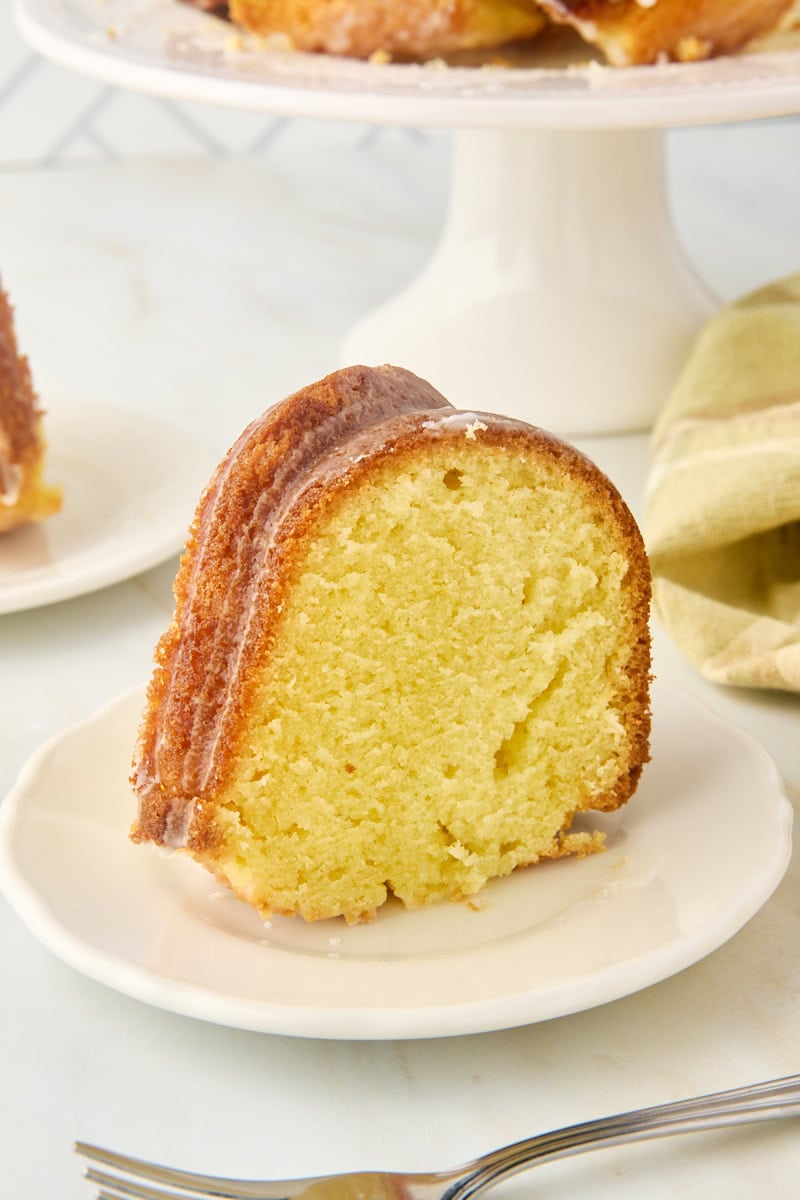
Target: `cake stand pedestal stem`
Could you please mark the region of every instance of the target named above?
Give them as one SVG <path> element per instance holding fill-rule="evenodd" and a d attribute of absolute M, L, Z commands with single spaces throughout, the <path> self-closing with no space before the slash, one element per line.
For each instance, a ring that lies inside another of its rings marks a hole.
<path fill-rule="evenodd" d="M 458 407 L 502 411 L 569 436 L 649 428 L 664 402 L 700 325 L 717 305 L 687 263 L 673 230 L 666 189 L 664 135 L 656 130 L 617 131 L 525 130 L 474 130 L 457 132 L 449 209 L 440 241 L 427 267 L 405 291 L 363 319 L 348 335 L 343 350 L 344 362 L 393 363 L 413 369 L 440 389 Z"/>

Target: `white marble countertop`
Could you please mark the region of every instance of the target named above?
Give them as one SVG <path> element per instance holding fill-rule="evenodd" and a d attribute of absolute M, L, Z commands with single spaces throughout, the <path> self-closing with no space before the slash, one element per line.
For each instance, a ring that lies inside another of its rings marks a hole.
<path fill-rule="evenodd" d="M 678 976 L 604 1007 L 530 1027 L 476 1036 L 417 1042 L 321 1042 L 233 1031 L 150 1008 L 85 978 L 45 951 L 0 898 L 0 937 L 6 976 L 0 994 L 0 1155 L 4 1197 L 75 1200 L 91 1195 L 70 1148 L 76 1136 L 197 1169 L 244 1175 L 304 1175 L 354 1167 L 435 1168 L 558 1124 L 800 1070 L 800 868 L 796 861 L 764 909 L 733 940 Z M 218 454 L 251 416 L 290 390 L 336 367 L 339 339 L 356 316 L 411 277 L 427 257 L 441 219 L 447 175 L 448 138 L 417 139 L 399 131 L 358 149 L 342 130 L 308 122 L 285 128 L 269 160 L 182 161 L 0 173 L 0 265 L 17 307 L 20 335 L 48 408 L 79 400 L 115 404 L 184 421 Z M 62 604 L 0 617 L 0 796 L 38 743 L 148 676 L 153 646 L 170 612 L 175 559 L 135 579 Z M 747 127 L 699 130 L 671 135 L 672 190 L 677 224 L 691 257 L 724 297 L 800 267 L 800 123 L 789 121 Z M 510 1182 L 498 1194 L 509 1196 L 626 1198 L 796 1196 L 800 1187 L 800 1133 L 786 1123 L 594 1154 Z M 724 692 L 703 683 L 657 630 L 656 673 L 684 685 L 762 741 L 773 755 L 795 800 L 800 797 L 799 698 Z M 633 435 L 584 443 L 637 510 L 647 466 L 647 438 Z"/>

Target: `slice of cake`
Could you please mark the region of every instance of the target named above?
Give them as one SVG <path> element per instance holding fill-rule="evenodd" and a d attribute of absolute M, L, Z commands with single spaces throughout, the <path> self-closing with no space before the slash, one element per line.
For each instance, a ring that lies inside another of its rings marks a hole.
<path fill-rule="evenodd" d="M 27 360 L 19 354 L 14 328 L 12 310 L 5 292 L 0 288 L 0 533 L 43 519 L 61 508 L 61 490 L 42 482 L 45 447 L 42 429 L 42 413 L 37 407 Z"/>
<path fill-rule="evenodd" d="M 649 752 L 649 570 L 638 526 L 609 480 L 572 446 L 509 417 L 457 411 L 429 385 L 403 369 L 388 367 L 344 369 L 286 399 L 250 425 L 219 466 L 201 499 L 175 585 L 176 615 L 158 646 L 131 778 L 140 803 L 133 839 L 186 850 L 262 913 L 298 913 L 310 920 L 341 915 L 351 922 L 372 917 L 391 892 L 410 907 L 472 896 L 489 880 L 529 863 L 600 849 L 598 834 L 570 831 L 574 815 L 586 809 L 613 810 L 631 797 Z"/>

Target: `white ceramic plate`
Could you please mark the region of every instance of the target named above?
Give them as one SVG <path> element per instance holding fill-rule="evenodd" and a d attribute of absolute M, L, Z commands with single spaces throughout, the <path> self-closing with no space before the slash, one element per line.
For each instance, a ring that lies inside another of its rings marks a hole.
<path fill-rule="evenodd" d="M 0 614 L 19 611 L 74 597 L 126 579 L 155 565 L 181 550 L 201 491 L 209 479 L 214 465 L 210 452 L 178 428 L 144 414 L 108 406 L 69 404 L 54 407 L 44 416 L 47 442 L 46 479 L 63 487 L 63 510 L 40 524 L 5 533 L 0 541 Z"/>
<path fill-rule="evenodd" d="M 449 904 L 413 913 L 389 903 L 369 925 L 349 927 L 339 920 L 310 924 L 280 917 L 266 924 L 191 860 L 132 845 L 125 837 L 134 812 L 126 777 L 144 691 L 128 692 L 94 718 L 49 742 L 31 760 L 0 810 L 0 882 L 10 902 L 46 947 L 88 976 L 156 1006 L 213 1022 L 270 1033 L 344 1039 L 415 1038 L 463 1034 L 527 1024 L 600 1005 L 655 983 L 694 963 L 736 933 L 770 896 L 785 871 L 790 855 L 791 810 L 771 760 L 756 742 L 671 685 L 656 684 L 654 754 L 638 793 L 624 811 L 594 818 L 608 833 L 608 849 L 598 856 L 543 864 L 490 885 L 473 904 Z"/>
<path fill-rule="evenodd" d="M 168 96 L 209 101 L 240 108 L 295 115 L 331 117 L 373 122 L 498 127 L 644 127 L 774 116 L 800 110 L 800 52 L 792 36 L 769 42 L 767 51 L 702 63 L 614 70 L 600 66 L 578 40 L 533 43 L 527 59 L 516 54 L 514 69 L 487 69 L 459 66 L 441 70 L 422 65 L 378 64 L 266 49 L 255 39 L 233 37 L 228 23 L 170 0 L 16 0 L 20 30 L 39 51 L 64 65 L 116 85 Z"/>

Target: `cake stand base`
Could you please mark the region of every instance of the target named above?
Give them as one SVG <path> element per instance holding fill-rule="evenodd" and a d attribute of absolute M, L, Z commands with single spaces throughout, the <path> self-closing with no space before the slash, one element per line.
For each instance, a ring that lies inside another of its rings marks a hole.
<path fill-rule="evenodd" d="M 700 325 L 718 305 L 687 264 L 674 233 L 667 197 L 664 140 L 661 131 L 467 130 L 457 132 L 449 211 L 438 247 L 424 271 L 404 292 L 363 319 L 345 339 L 343 362 L 396 363 L 423 375 L 458 407 L 500 411 L 567 435 L 648 429 L 664 402 Z"/>

